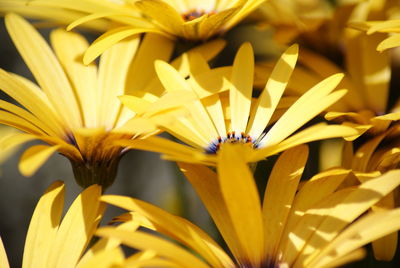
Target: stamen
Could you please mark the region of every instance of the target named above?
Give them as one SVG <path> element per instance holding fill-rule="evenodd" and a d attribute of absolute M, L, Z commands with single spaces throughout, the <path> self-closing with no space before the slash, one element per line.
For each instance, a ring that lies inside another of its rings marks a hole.
<path fill-rule="evenodd" d="M 227 133 L 226 137 L 222 138 L 223 137 L 218 137 L 213 141 L 210 144 L 205 150 L 207 154 L 215 154 L 219 149 L 222 143 L 234 143 L 251 144 L 253 148 L 258 148 L 258 145 L 255 139 L 243 132 L 239 135 L 237 135 L 234 131 Z"/>

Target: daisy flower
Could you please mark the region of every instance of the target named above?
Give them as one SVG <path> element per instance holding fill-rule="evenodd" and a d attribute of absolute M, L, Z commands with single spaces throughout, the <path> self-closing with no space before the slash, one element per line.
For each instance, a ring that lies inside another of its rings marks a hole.
<path fill-rule="evenodd" d="M 264 89 L 258 97 L 252 100 L 254 63 L 253 52 L 250 44 L 246 43 L 239 49 L 230 72 L 221 73 L 221 69 L 210 70 L 206 62 L 199 56 L 192 60 L 193 71 L 191 79 L 186 80 L 170 65 L 161 61 L 156 62 L 156 68 L 159 78 L 167 91 L 179 90 L 193 92 L 199 97 L 194 103 L 189 103 L 185 106 L 188 114 L 168 123 L 159 122 L 159 126 L 176 137 L 188 146 L 157 137 L 153 137 L 139 142 L 125 140 L 117 143 L 123 146 L 130 146 L 140 149 L 162 152 L 167 159 L 214 165 L 217 159 L 216 155 L 222 143 L 244 143 L 248 149 L 244 155 L 248 162 L 255 162 L 294 146 L 312 141 L 335 137 L 351 136 L 359 133 L 352 128 L 345 126 L 318 124 L 293 134 L 306 123 L 342 97 L 347 91 L 343 89 L 332 92 L 344 76 L 340 74 L 335 74 L 319 83 L 313 87 L 287 109 L 282 116 L 274 114 L 296 63 L 298 52 L 298 46 L 294 45 L 285 52 L 277 63 Z M 211 75 L 218 77 L 218 72 L 225 76 L 220 78 L 220 84 L 216 94 L 204 97 L 204 92 L 210 92 Z M 275 122 L 267 131 L 266 128 L 271 122 Z"/>
<path fill-rule="evenodd" d="M 14 127 L 24 132 L 2 140 L 2 147 L 6 148 L 37 139 L 44 141 L 47 145 L 35 145 L 26 150 L 20 160 L 19 169 L 24 176 L 31 176 L 53 153 L 58 152 L 70 160 L 78 184 L 84 187 L 97 183 L 107 188 L 114 180 L 120 158 L 127 149 L 112 142 L 119 139 L 143 138 L 158 131 L 150 120 L 158 118 L 168 121 L 165 117 L 163 111 L 172 111 L 181 101 L 186 102 L 193 97 L 181 92 L 166 94 L 156 78 L 153 63 L 155 59 L 169 60 L 173 49 L 172 42 L 160 36 L 147 35 L 141 43 L 139 37 L 129 39 L 107 50 L 100 59 L 99 66 L 93 64 L 85 66 L 80 60 L 88 45 L 85 39 L 76 33 L 56 30 L 51 33 L 51 42 L 54 48 L 54 53 L 45 41 L 33 27 L 18 15 L 12 14 L 6 16 L 6 26 L 16 46 L 41 88 L 23 77 L 0 70 L 0 88 L 21 105 L 19 106 L 1 100 L 0 123 Z M 141 106 L 133 105 L 138 112 L 136 114 L 125 108 L 117 97 L 124 94 L 135 94 L 137 99 L 142 100 Z M 210 58 L 222 48 L 223 43 L 216 41 L 194 49 Z M 184 74 L 187 70 L 185 57 L 179 57 L 173 62 Z M 147 84 L 152 85 L 152 91 L 145 92 Z"/>
<path fill-rule="evenodd" d="M 186 247 L 141 231 L 132 232 L 118 230 L 114 227 L 106 227 L 98 229 L 96 234 L 102 237 L 118 239 L 124 244 L 142 250 L 151 250 L 178 266 L 187 267 L 336 267 L 363 257 L 365 253 L 362 246 L 400 228 L 400 209 L 370 214 L 361 217 L 364 212 L 400 184 L 400 171 L 396 170 L 352 188 L 343 188 L 339 187 L 350 175 L 348 170 L 336 169 L 318 174 L 299 187 L 299 183 L 307 160 L 308 150 L 304 145 L 290 149 L 282 154 L 277 161 L 269 178 L 263 201 L 261 201 L 251 171 L 242 157 L 243 145 L 223 144 L 224 148 L 218 156 L 217 174 L 205 166 L 185 164 L 181 164 L 181 169 L 197 191 L 215 223 L 231 254 L 224 251 L 217 243 L 198 227 L 185 219 L 171 214 L 151 204 L 130 197 L 108 195 L 100 197 L 102 201 L 125 209 L 131 212 L 120 217 L 124 221 L 141 222 L 142 226 L 156 231 L 173 239 Z M 144 220 L 136 215 L 143 216 Z"/>
<path fill-rule="evenodd" d="M 361 134 L 364 132 L 369 135 L 375 135 L 381 133 L 387 129 L 393 121 L 400 119 L 399 107 L 400 103 L 398 103 L 393 107 L 388 107 L 389 88 L 391 77 L 390 57 L 388 52 L 377 52 L 375 48 L 386 37 L 380 34 L 368 36 L 359 31 L 352 29 L 345 29 L 342 25 L 341 44 L 339 44 L 344 55 L 343 66 L 339 66 L 328 59 L 329 56 L 324 56 L 303 48 L 300 52 L 299 56 L 299 60 L 301 64 L 294 72 L 293 77 L 288 86 L 288 94 L 292 96 L 300 96 L 308 90 L 309 86 L 318 81 L 338 72 L 342 72 L 346 74 L 339 86 L 348 89 L 348 93 L 339 101 L 330 107 L 325 117 L 327 120 L 331 120 L 353 126 L 359 129 Z M 368 18 L 370 10 L 366 7 L 367 3 L 363 3 L 355 7 L 353 11 L 347 20 L 351 21 L 364 18 Z M 258 73 L 267 72 L 272 68 L 265 65 L 258 67 Z M 354 140 L 357 136 L 351 138 Z"/>
<path fill-rule="evenodd" d="M 114 27 L 111 27 L 91 45 L 83 60 L 87 65 L 112 45 L 130 36 L 148 32 L 154 32 L 165 36 L 171 39 L 181 38 L 187 40 L 196 41 L 200 40 L 204 41 L 224 33 L 236 25 L 266 0 L 241 0 L 229 1 L 223 0 L 189 1 L 178 0 L 174 1 L 154 0 L 143 0 L 139 1 L 125 0 L 50 0 L 21 1 L 28 2 L 25 10 L 21 10 L 22 15 L 32 13 L 29 9 L 34 8 L 40 14 L 41 10 L 48 10 L 55 9 L 68 14 L 72 12 L 86 14 L 72 23 L 66 28 L 69 30 L 80 25 L 86 25 L 100 19 L 102 23 L 105 19 L 113 23 Z M 19 11 L 12 7 L 3 7 L 2 11 Z M 48 15 L 43 12 L 43 17 L 47 19 Z M 5 1 L 0 0 L 0 4 Z"/>

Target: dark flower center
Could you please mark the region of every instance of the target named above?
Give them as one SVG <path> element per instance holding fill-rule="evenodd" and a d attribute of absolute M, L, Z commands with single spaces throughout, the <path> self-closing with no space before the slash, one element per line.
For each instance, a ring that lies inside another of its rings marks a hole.
<path fill-rule="evenodd" d="M 234 132 L 228 132 L 226 137 L 222 138 L 223 137 L 219 137 L 215 140 L 211 142 L 209 146 L 205 149 L 206 153 L 211 154 L 215 154 L 219 149 L 222 143 L 235 143 L 250 144 L 253 148 L 257 148 L 258 147 L 257 140 L 253 139 L 252 137 L 248 135 L 243 132 L 241 134 L 237 134 L 233 131 Z"/>

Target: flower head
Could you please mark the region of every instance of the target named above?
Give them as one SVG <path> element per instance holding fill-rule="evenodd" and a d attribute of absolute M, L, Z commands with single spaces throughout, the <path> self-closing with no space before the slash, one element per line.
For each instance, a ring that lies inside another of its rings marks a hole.
<path fill-rule="evenodd" d="M 121 239 L 121 243 L 140 249 L 154 250 L 157 254 L 179 265 L 186 267 L 315 267 L 337 266 L 363 257 L 363 251 L 360 247 L 382 236 L 400 228 L 400 210 L 387 211 L 369 215 L 359 218 L 365 211 L 381 199 L 395 187 L 400 184 L 399 170 L 391 172 L 377 179 L 373 179 L 353 188 L 341 188 L 340 186 L 350 174 L 349 170 L 337 169 L 318 174 L 306 182 L 299 188 L 299 184 L 307 158 L 308 151 L 306 146 L 300 146 L 284 152 L 277 161 L 269 178 L 263 201 L 259 200 L 259 194 L 250 170 L 242 157 L 243 145 L 224 144 L 220 154 L 217 168 L 218 174 L 205 166 L 181 164 L 181 168 L 200 196 L 232 254 L 232 258 L 202 230 L 186 220 L 168 213 L 150 204 L 136 199 L 120 196 L 102 196 L 102 201 L 126 209 L 131 212 L 119 218 L 125 221 L 141 222 L 142 226 L 154 230 L 170 237 L 194 251 L 196 255 L 178 246 L 143 232 L 123 232 L 111 227 L 100 228 L 96 233 L 103 237 Z"/>
<path fill-rule="evenodd" d="M 2 140 L 3 146 L 16 145 L 36 139 L 43 141 L 49 145 L 36 145 L 29 148 L 22 156 L 19 168 L 24 175 L 28 176 L 34 173 L 53 153 L 58 152 L 68 158 L 71 162 L 77 182 L 84 187 L 95 183 L 100 184 L 105 188 L 113 182 L 116 174 L 119 160 L 126 149 L 112 142 L 119 139 L 141 138 L 158 132 L 158 130 L 150 120 L 163 117 L 163 111 L 169 111 L 178 105 L 180 101 L 188 98 L 187 94 L 179 92 L 164 95 L 164 90 L 157 86 L 153 64 L 154 59 L 169 60 L 173 47 L 170 41 L 159 36 L 149 35 L 141 42 L 138 37 L 121 42 L 104 53 L 100 60 L 99 67 L 94 64 L 85 66 L 81 61 L 82 54 L 88 47 L 86 40 L 78 34 L 57 29 L 51 33 L 51 42 L 54 48 L 54 53 L 44 40 L 30 24 L 17 15 L 11 14 L 6 17 L 7 28 L 16 46 L 41 88 L 20 76 L 0 70 L 0 88 L 23 107 L 1 100 L 0 123 L 16 127 L 24 132 Z M 136 93 L 135 113 L 122 106 L 117 96 Z M 204 54 L 211 55 L 221 47 L 218 41 L 209 45 L 205 45 L 204 49 L 210 49 Z M 147 84 L 152 84 L 152 91 L 145 92 Z M 185 68 L 184 60 L 180 57 L 176 60 Z"/>
<path fill-rule="evenodd" d="M 6 4 L 0 11 L 16 12 L 33 17 L 40 17 L 43 11 L 42 17 L 48 20 L 61 20 L 49 18 L 45 11 L 54 9 L 62 14 L 61 18 L 71 19 L 70 13 L 75 14 L 83 14 L 82 17 L 69 24 L 67 30 L 82 25 L 88 25 L 100 28 L 102 26 L 92 24 L 100 19 L 99 24 L 109 21 L 108 30 L 91 45 L 84 57 L 84 61 L 87 65 L 112 45 L 130 36 L 151 32 L 163 35 L 171 39 L 181 38 L 187 40 L 196 41 L 200 40 L 204 41 L 224 33 L 237 24 L 266 0 L 204 1 L 184 1 L 144 0 L 138 1 L 122 0 L 118 1 L 102 0 L 95 1 L 91 0 L 55 0 L 35 0 L 31 1 L 18 0 L 26 5 L 25 9 L 19 5 L 11 4 L 4 0 L 0 0 L 0 4 Z"/>
<path fill-rule="evenodd" d="M 292 46 L 285 52 L 277 63 L 264 89 L 258 98 L 253 98 L 253 76 L 254 64 L 252 46 L 247 43 L 240 48 L 235 58 L 232 69 L 209 69 L 207 63 L 199 57 L 193 59 L 192 77 L 186 81 L 174 68 L 164 62 L 158 61 L 155 66 L 160 79 L 167 91 L 171 91 L 179 89 L 195 93 L 198 98 L 192 103 L 185 105 L 187 116 L 178 117 L 172 122 L 165 123 L 159 122 L 160 127 L 178 138 L 188 146 L 155 137 L 137 144 L 133 141 L 122 141 L 120 145 L 162 152 L 170 159 L 179 161 L 203 163 L 211 165 L 215 164 L 220 146 L 224 143 L 242 143 L 246 144 L 245 158 L 250 162 L 255 162 L 299 144 L 322 139 L 352 135 L 359 132 L 349 127 L 320 124 L 316 125 L 292 135 L 306 123 L 346 94 L 346 90 L 339 90 L 332 92 L 343 77 L 342 73 L 333 75 L 313 87 L 294 103 L 280 101 L 295 65 L 298 51 L 297 45 Z M 284 107 L 285 113 L 275 113 L 278 106 Z"/>

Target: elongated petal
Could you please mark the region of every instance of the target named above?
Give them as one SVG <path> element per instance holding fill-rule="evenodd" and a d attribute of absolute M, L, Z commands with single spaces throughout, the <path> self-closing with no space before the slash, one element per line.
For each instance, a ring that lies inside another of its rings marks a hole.
<path fill-rule="evenodd" d="M 233 255 L 238 256 L 240 255 L 240 247 L 236 245 L 238 238 L 233 227 L 227 207 L 219 185 L 217 174 L 207 167 L 200 165 L 195 165 L 184 163 L 179 163 L 179 167 L 186 177 L 188 179 L 206 207 L 216 225 L 217 225 L 219 231 L 228 245 L 229 245 Z"/>
<path fill-rule="evenodd" d="M 52 45 L 60 62 L 67 74 L 70 81 L 72 82 L 74 91 L 83 113 L 83 122 L 86 127 L 96 127 L 97 125 L 97 78 L 97 67 L 93 64 L 85 66 L 82 61 L 83 54 L 89 46 L 85 38 L 78 34 L 59 29 L 52 32 L 50 36 Z M 105 106 L 104 109 L 108 109 Z"/>
<path fill-rule="evenodd" d="M 48 97 L 54 108 L 58 113 L 60 117 L 64 118 L 65 123 L 72 128 L 80 126 L 82 123 L 80 109 L 70 84 L 57 59 L 45 41 L 40 35 L 27 21 L 15 14 L 8 14 L 5 21 L 9 33 L 25 62 Z"/>
<path fill-rule="evenodd" d="M 393 210 L 373 213 L 361 219 L 341 233 L 339 236 L 330 243 L 322 250 L 311 256 L 306 260 L 305 264 L 312 266 L 316 266 L 320 267 L 326 265 L 338 258 L 368 243 L 393 232 L 400 229 L 400 209 Z"/>
<path fill-rule="evenodd" d="M 48 262 L 48 267 L 72 267 L 76 265 L 86 246 L 89 242 L 92 236 L 98 220 L 99 214 L 101 215 L 99 204 L 99 198 L 101 194 L 101 187 L 97 185 L 92 185 L 83 191 L 75 200 L 69 209 L 62 222 L 57 232 L 57 236 L 51 251 Z"/>
<path fill-rule="evenodd" d="M 369 180 L 341 197 L 341 192 L 337 192 L 338 196 L 331 198 L 327 198 L 321 209 L 311 209 L 306 212 L 306 216 L 302 220 L 305 224 L 307 219 L 318 218 L 319 223 L 314 230 L 310 230 L 309 226 L 299 223 L 299 228 L 293 233 L 305 238 L 305 246 L 296 261 L 298 263 L 302 263 L 303 260 L 318 247 L 324 246 L 332 239 L 347 225 L 353 221 L 369 208 L 376 203 L 400 184 L 400 171 L 391 171 L 377 178 Z M 313 233 L 308 239 L 306 233 Z"/>
<path fill-rule="evenodd" d="M 221 191 L 229 214 L 232 226 L 239 239 L 232 245 L 228 247 L 239 248 L 239 256 L 234 256 L 242 263 L 250 263 L 256 266 L 262 262 L 264 258 L 264 241 L 262 213 L 258 192 L 252 175 L 246 163 L 242 158 L 242 153 L 241 146 L 227 143 L 222 146 L 218 155 L 218 163 L 217 167 L 219 174 L 219 179 Z"/>
<path fill-rule="evenodd" d="M 101 239 L 97 241 L 94 245 L 90 247 L 79 261 L 77 265 L 77 268 L 79 268 L 83 267 L 89 263 L 90 265 L 92 258 L 97 259 L 97 255 L 117 248 L 121 244 L 119 240 L 115 239 L 101 238 Z M 117 226 L 116 228 L 124 230 L 135 231 L 141 226 L 135 221 L 128 221 L 130 222 L 125 222 Z"/>
<path fill-rule="evenodd" d="M 308 157 L 308 146 L 302 145 L 291 149 L 283 153 L 279 158 L 275 164 L 268 181 L 267 187 L 265 191 L 263 205 L 265 245 L 266 249 L 265 252 L 267 256 L 276 256 L 280 240 L 287 221 L 298 186 L 301 177 Z"/>
<path fill-rule="evenodd" d="M 257 101 L 256 107 L 252 112 L 249 123 L 247 133 L 254 138 L 258 138 L 265 129 L 275 110 L 288 83 L 297 60 L 298 50 L 298 45 L 294 45 L 287 49 L 276 64 L 271 74 L 263 91 Z"/>
<path fill-rule="evenodd" d="M 252 161 L 257 161 L 265 158 L 268 156 L 278 153 L 287 149 L 295 146 L 313 141 L 331 138 L 339 137 L 343 137 L 357 135 L 358 131 L 352 127 L 337 125 L 328 125 L 321 123 L 308 128 L 298 133 L 278 144 L 270 147 L 263 148 L 256 150 L 252 157 Z"/>
<path fill-rule="evenodd" d="M 126 86 L 126 90 L 125 94 L 131 95 L 136 93 L 138 91 L 145 90 L 148 85 L 156 76 L 154 65 L 154 61 L 159 60 L 168 61 L 170 58 L 174 48 L 174 44 L 173 41 L 161 35 L 152 33 L 147 33 L 144 37 L 138 50 L 129 68 L 129 72 L 127 78 Z"/>
<path fill-rule="evenodd" d="M 21 157 L 19 164 L 19 169 L 21 173 L 25 176 L 30 176 L 34 174 L 47 160 L 50 156 L 54 154 L 60 147 L 59 145 L 53 146 L 41 145 L 37 145 L 31 147 L 25 151 L 23 155 Z"/>
<path fill-rule="evenodd" d="M 277 122 L 265 136 L 262 141 L 262 145 L 266 146 L 275 144 L 283 140 L 308 121 L 323 111 L 342 97 L 347 92 L 342 90 L 330 94 L 342 79 L 344 75 L 338 74 L 330 77 L 324 80 L 315 86 L 297 100 Z"/>
<path fill-rule="evenodd" d="M 101 200 L 110 204 L 132 211 L 136 211 L 143 215 L 154 224 L 155 230 L 165 234 L 185 244 L 193 249 L 203 257 L 214 267 L 224 267 L 224 266 L 213 252 L 211 249 L 218 251 L 221 256 L 223 251 L 209 236 L 196 226 L 184 219 L 173 215 L 148 203 L 136 199 L 120 196 L 103 196 Z M 227 255 L 224 259 L 229 259 Z"/>
<path fill-rule="evenodd" d="M 200 23 L 199 22 L 198 33 L 198 38 L 205 40 L 209 39 L 210 37 L 214 35 L 238 12 L 239 8 L 230 8 L 217 13 L 210 16 L 205 19 Z"/>
<path fill-rule="evenodd" d="M 120 111 L 121 104 L 118 98 L 118 96 L 125 94 L 125 89 L 127 76 L 130 64 L 137 50 L 139 43 L 139 37 L 133 37 L 120 42 L 107 49 L 102 55 L 100 59 L 100 64 L 98 74 L 98 89 L 97 87 L 98 95 L 98 105 L 96 108 L 98 111 L 98 121 L 100 126 L 105 126 L 107 130 L 108 130 L 114 127 L 117 120 L 118 114 Z"/>
<path fill-rule="evenodd" d="M 79 268 L 89 268 L 91 267 L 106 268 L 114 266 L 117 266 L 122 264 L 124 260 L 124 254 L 121 248 L 120 247 L 116 247 L 116 248 L 109 250 L 102 251 L 95 255 L 84 264 L 79 266 Z"/>
<path fill-rule="evenodd" d="M 168 3 L 163 1 L 149 0 L 144 1 L 137 1 L 135 4 L 142 12 L 157 22 L 158 26 L 164 29 L 166 32 L 173 33 L 176 35 L 181 35 L 182 26 L 181 26 L 184 22 L 182 18 L 174 8 L 167 4 Z"/>
<path fill-rule="evenodd" d="M 377 50 L 381 52 L 388 49 L 392 48 L 397 47 L 400 45 L 400 35 L 398 34 L 389 37 L 383 41 L 378 45 Z"/>
<path fill-rule="evenodd" d="M 396 253 L 398 241 L 398 233 L 394 232 L 383 237 L 373 242 L 372 241 L 372 246 L 374 255 L 377 260 L 390 261 L 392 260 Z M 382 199 L 376 204 L 372 207 L 372 211 L 380 211 L 391 210 L 396 207 L 395 202 L 395 197 L 393 192 L 391 192 Z"/>
<path fill-rule="evenodd" d="M 61 218 L 64 204 L 64 193 L 65 189 L 64 184 L 60 181 L 56 181 L 48 188 L 37 204 L 35 210 L 31 219 L 25 243 L 22 268 L 46 267 L 49 255 L 53 248 L 54 242 Z"/>
<path fill-rule="evenodd" d="M 96 234 L 103 237 L 114 238 L 121 240 L 123 244 L 142 250 L 154 250 L 159 255 L 172 260 L 178 263 L 183 266 L 189 264 L 195 267 L 203 268 L 204 267 L 210 267 L 186 250 L 169 241 L 163 239 L 150 234 L 145 233 L 138 231 L 135 232 L 120 230 L 110 227 L 104 227 L 97 230 Z"/>
<path fill-rule="evenodd" d="M 84 55 L 83 60 L 84 64 L 89 64 L 106 50 L 115 44 L 126 38 L 139 34 L 146 32 L 158 32 L 157 30 L 142 28 L 136 28 L 132 26 L 123 26 L 108 31 L 95 40 L 91 45 L 86 51 Z"/>
<path fill-rule="evenodd" d="M 346 178 L 350 172 L 349 170 L 333 169 L 316 175 L 309 180 L 305 182 L 305 183 L 296 195 L 295 199 L 292 206 L 289 217 L 286 224 L 282 237 L 281 242 L 279 246 L 281 250 L 289 243 L 290 238 L 290 234 L 295 228 L 299 221 L 307 210 L 315 206 L 320 202 L 321 202 L 335 191 L 338 187 Z"/>
<path fill-rule="evenodd" d="M 252 94 L 252 90 L 254 70 L 254 57 L 252 48 L 249 43 L 245 43 L 240 48 L 235 58 L 232 71 L 231 80 L 232 86 L 230 90 L 229 101 L 230 99 L 231 114 L 232 130 L 239 134 L 246 131 L 247 122 L 249 117 Z"/>
<path fill-rule="evenodd" d="M 45 93 L 39 88 L 31 82 L 24 78 L 20 76 L 11 74 L 4 71 L 5 70 L 0 69 L 0 86 L 1 90 L 17 101 L 34 115 L 42 122 L 47 122 L 48 126 L 52 128 L 56 132 L 59 137 L 65 137 L 65 129 L 67 125 L 62 123 L 60 118 L 50 102 L 49 101 Z"/>

